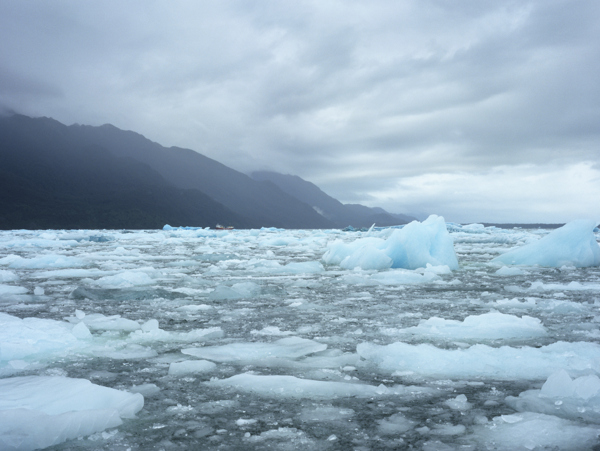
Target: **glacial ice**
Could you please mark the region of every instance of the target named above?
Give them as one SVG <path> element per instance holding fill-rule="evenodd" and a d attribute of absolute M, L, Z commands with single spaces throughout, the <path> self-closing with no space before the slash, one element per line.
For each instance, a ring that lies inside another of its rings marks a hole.
<path fill-rule="evenodd" d="M 63 377 L 26 376 L 0 379 L 0 450 L 31 450 L 55 445 L 68 440 L 118 426 L 123 423 L 121 418 L 132 418 L 143 408 L 144 400 L 142 395 L 129 393 L 93 384 L 89 380 Z"/>
<path fill-rule="evenodd" d="M 370 232 L 330 230 L 242 230 L 219 232 L 195 228 L 154 231 L 0 231 L 0 379 L 5 384 L 20 377 L 61 378 L 144 395 L 146 408 L 130 419 L 109 408 L 51 414 L 29 411 L 23 402 L 0 415 L 0 441 L 15 438 L 1 427 L 12 422 L 24 426 L 24 436 L 47 439 L 54 430 L 58 440 L 78 439 L 55 445 L 54 449 L 146 449 L 179 447 L 189 449 L 424 449 L 592 449 L 599 445 L 600 335 L 600 266 L 577 268 L 572 262 L 558 267 L 490 265 L 490 261 L 510 248 L 536 242 L 552 233 L 541 229 L 503 229 L 473 225 L 446 224 L 454 255 L 460 259 L 460 267 L 434 251 L 444 241 L 443 219 L 398 228 L 373 228 Z M 390 262 L 401 245 L 424 257 L 417 268 L 395 268 Z M 403 229 L 412 237 L 405 246 L 398 237 Z M 326 263 L 324 254 L 338 258 Z"/>
<path fill-rule="evenodd" d="M 302 379 L 293 376 L 265 375 L 259 375 L 248 373 L 243 373 L 224 379 L 214 379 L 206 383 L 212 386 L 225 386 L 266 396 L 280 398 L 298 398 L 331 399 L 342 397 L 357 397 L 361 398 L 382 397 L 397 394 L 414 396 L 418 394 L 426 394 L 430 392 L 426 388 L 397 386 L 387 387 L 382 384 L 378 386 L 358 383 Z"/>
<path fill-rule="evenodd" d="M 444 218 L 432 214 L 428 219 L 421 223 L 414 221 L 400 229 L 394 229 L 387 239 L 372 237 L 362 238 L 349 243 L 341 241 L 336 241 L 328 245 L 328 249 L 322 258 L 325 263 L 331 265 L 338 265 L 345 269 L 360 268 L 366 270 L 381 270 L 389 268 L 398 268 L 411 269 L 424 268 L 429 264 L 433 266 L 445 265 L 452 269 L 458 269 L 458 262 L 451 237 L 447 230 Z"/>
<path fill-rule="evenodd" d="M 506 403 L 518 411 L 523 412 L 527 411 L 559 416 L 571 420 L 581 420 L 591 423 L 600 424 L 600 378 L 594 374 L 585 375 L 572 379 L 566 370 L 562 369 L 551 374 L 540 390 L 530 390 L 520 393 L 518 397 L 506 397 Z"/>
<path fill-rule="evenodd" d="M 577 220 L 571 222 L 536 241 L 519 248 L 511 250 L 493 259 L 492 263 L 507 265 L 535 265 L 559 268 L 563 266 L 587 267 L 600 265 L 600 247 L 595 238 L 593 232 L 597 222 L 590 220 Z"/>
<path fill-rule="evenodd" d="M 398 333 L 417 335 L 424 337 L 453 339 L 460 340 L 470 340 L 477 339 L 490 340 L 512 338 L 540 337 L 546 336 L 547 332 L 539 319 L 528 316 L 519 317 L 498 312 L 492 312 L 485 314 L 468 316 L 463 321 L 447 320 L 437 317 L 432 317 L 426 320 L 422 320 L 417 326 L 399 330 Z"/>
<path fill-rule="evenodd" d="M 218 362 L 245 362 L 249 363 L 271 358 L 294 359 L 326 350 L 327 345 L 310 340 L 297 337 L 287 337 L 275 341 L 271 343 L 258 342 L 240 343 L 233 343 L 228 345 L 216 346 L 209 346 L 198 348 L 188 348 L 181 350 L 182 353 L 193 356 Z"/>
<path fill-rule="evenodd" d="M 488 379 L 503 380 L 526 379 L 531 380 L 547 378 L 558 366 L 567 369 L 574 374 L 589 372 L 600 373 L 600 345 L 588 342 L 558 342 L 537 348 L 524 346 L 519 348 L 504 346 L 497 348 L 481 344 L 477 344 L 465 349 L 442 349 L 429 344 L 412 345 L 401 342 L 397 342 L 383 346 L 365 342 L 357 346 L 357 353 L 369 363 L 375 365 L 380 369 L 391 374 L 398 372 L 416 379 L 427 379 L 445 377 L 451 379 Z"/>

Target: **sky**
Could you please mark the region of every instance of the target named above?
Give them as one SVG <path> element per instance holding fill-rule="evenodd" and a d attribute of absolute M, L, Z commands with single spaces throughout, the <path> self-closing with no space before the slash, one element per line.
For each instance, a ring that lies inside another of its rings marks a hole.
<path fill-rule="evenodd" d="M 163 145 L 190 148 L 240 171 L 269 170 L 301 176 L 342 202 L 382 207 L 391 212 L 423 215 L 438 214 L 453 222 L 533 222 L 562 223 L 578 218 L 600 219 L 600 3 L 596 0 L 461 0 L 277 1 L 259 0 L 79 1 L 1 0 L 0 9 L 0 112 L 52 117 L 66 124 L 112 125 L 135 131 Z"/>

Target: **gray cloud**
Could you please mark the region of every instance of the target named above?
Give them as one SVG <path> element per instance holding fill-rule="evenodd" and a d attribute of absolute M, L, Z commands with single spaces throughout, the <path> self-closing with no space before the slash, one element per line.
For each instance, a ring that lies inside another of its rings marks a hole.
<path fill-rule="evenodd" d="M 344 201 L 381 205 L 394 211 L 444 212 L 465 221 L 513 219 L 560 222 L 578 214 L 549 198 L 558 180 L 571 180 L 573 169 L 587 163 L 590 175 L 582 181 L 584 191 L 600 190 L 590 173 L 600 175 L 596 162 L 600 159 L 600 29 L 600 5 L 593 0 L 553 0 L 484 2 L 474 1 L 281 2 L 247 1 L 203 2 L 25 2 L 6 0 L 0 4 L 0 39 L 7 44 L 0 48 L 2 106 L 28 114 L 50 116 L 67 123 L 111 124 L 139 132 L 164 145 L 187 146 L 240 170 L 270 169 L 300 175 Z M 600 217 L 600 206 L 592 203 L 579 205 L 579 214 Z M 431 192 L 417 181 L 437 179 L 449 188 Z M 498 195 L 497 189 L 507 184 L 515 188 Z M 478 190 L 482 196 L 465 196 L 467 190 Z M 528 188 L 527 205 L 519 197 Z M 539 180 L 535 190 L 526 177 Z M 555 206 L 532 208 L 532 204 Z"/>

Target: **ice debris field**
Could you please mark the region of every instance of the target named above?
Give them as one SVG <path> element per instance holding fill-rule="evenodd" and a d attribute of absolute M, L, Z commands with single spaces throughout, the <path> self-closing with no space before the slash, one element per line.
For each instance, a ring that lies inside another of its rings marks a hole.
<path fill-rule="evenodd" d="M 593 220 L 574 221 L 557 230 L 502 229 L 475 224 L 461 226 L 435 216 L 400 227 L 361 231 L 272 229 L 223 231 L 165 226 L 164 230 L 0 231 L 0 450 L 167 450 L 171 449 L 236 450 L 368 450 L 391 449 L 446 450 L 586 450 L 600 447 L 600 235 Z"/>

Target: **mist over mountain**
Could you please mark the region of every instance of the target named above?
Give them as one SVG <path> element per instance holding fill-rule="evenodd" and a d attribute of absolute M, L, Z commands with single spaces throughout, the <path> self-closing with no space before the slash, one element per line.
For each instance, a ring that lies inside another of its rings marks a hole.
<path fill-rule="evenodd" d="M 344 204 L 323 192 L 318 186 L 295 175 L 286 175 L 269 171 L 257 171 L 250 174 L 253 179 L 261 181 L 269 181 L 275 184 L 283 191 L 308 204 L 338 227 L 342 227 L 350 225 L 357 227 L 368 227 L 375 223 L 380 226 L 388 226 L 408 223 L 416 219 L 407 215 L 389 213 L 381 208 L 372 208 L 357 204 Z"/>
<path fill-rule="evenodd" d="M 256 173 L 251 177 L 189 149 L 164 147 L 135 132 L 121 130 L 111 125 L 95 126 L 77 125 L 68 126 L 49 118 L 32 118 L 21 115 L 0 116 L 0 229 L 29 228 L 161 228 L 164 224 L 214 227 L 217 223 L 238 228 L 269 226 L 287 228 L 326 228 L 347 226 L 389 225 L 407 222 L 413 219 L 360 205 L 345 205 L 321 191 L 317 186 L 298 177 L 271 173 Z"/>

